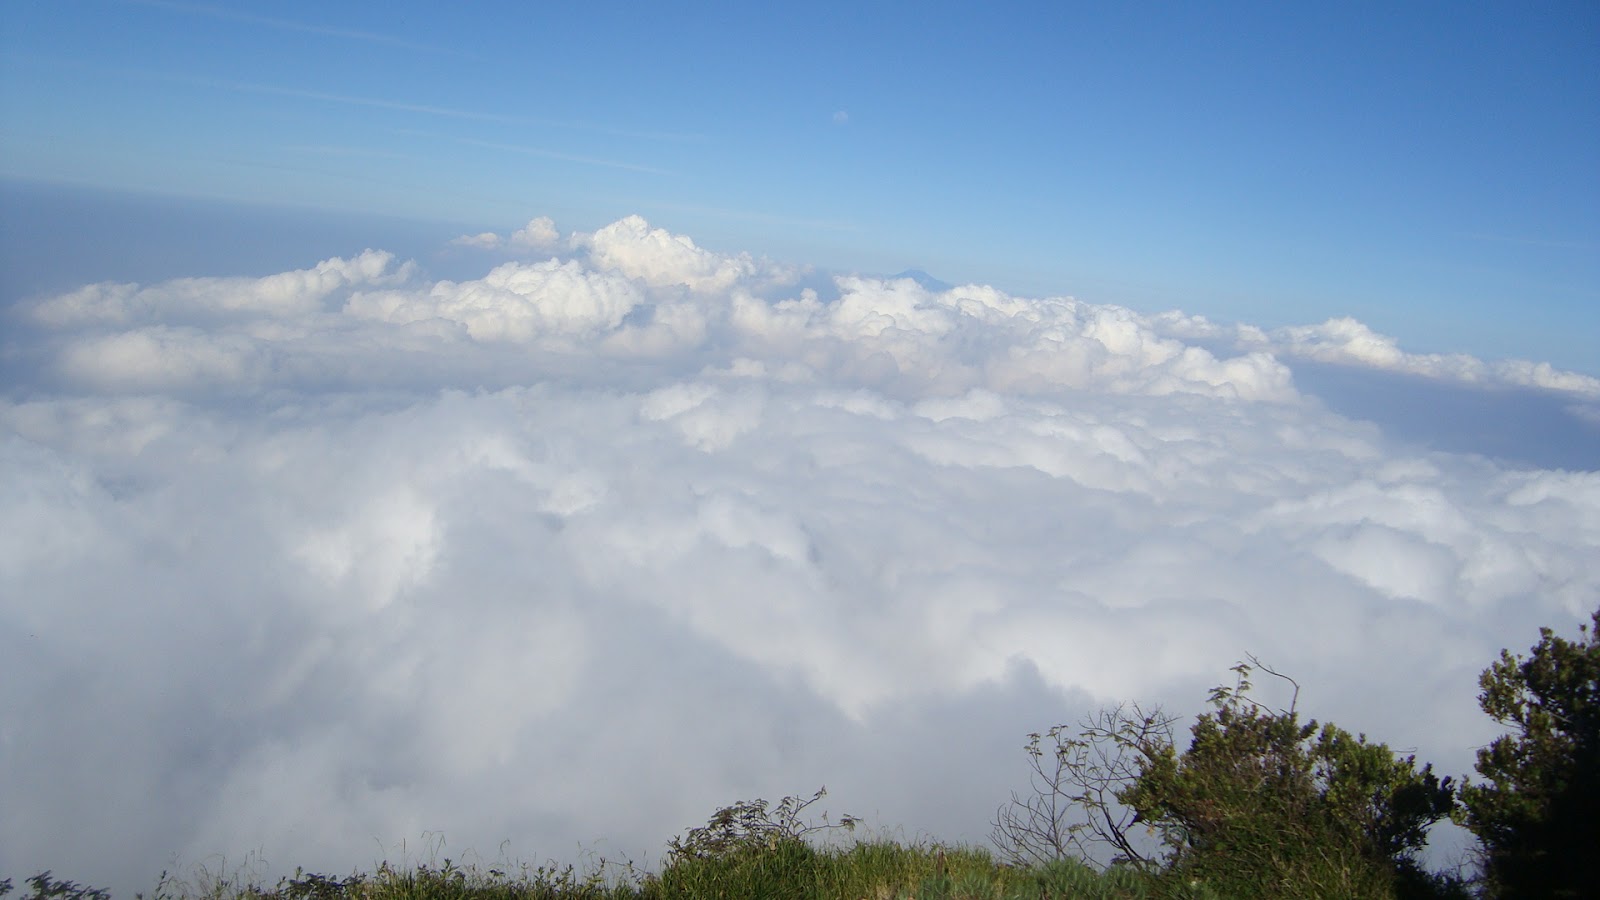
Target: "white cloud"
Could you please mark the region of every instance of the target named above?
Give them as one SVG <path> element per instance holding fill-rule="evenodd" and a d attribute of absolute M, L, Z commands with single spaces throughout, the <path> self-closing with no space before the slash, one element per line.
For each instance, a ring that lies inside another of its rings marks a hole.
<path fill-rule="evenodd" d="M 614 329 L 643 298 L 627 279 L 589 271 L 576 262 L 552 259 L 542 263 L 526 264 L 513 262 L 500 265 L 479 280 L 460 283 L 441 281 L 425 292 L 397 290 L 354 294 L 343 309 L 348 316 L 402 325 L 437 319 L 462 325 L 478 341 L 528 341 L 547 334 L 578 335 Z"/>
<path fill-rule="evenodd" d="M 262 278 L 193 278 L 177 279 L 146 288 L 128 284 L 96 284 L 39 302 L 31 311 L 33 320 L 48 327 L 69 327 L 98 323 L 167 322 L 208 321 L 224 317 L 300 317 L 317 311 L 325 299 L 340 290 L 355 286 L 400 284 L 412 276 L 415 268 L 409 263 L 396 266 L 391 253 L 369 250 L 352 259 L 330 258 L 309 269 L 287 272 Z"/>
<path fill-rule="evenodd" d="M 1190 713 L 1240 656 L 1255 651 L 1301 679 L 1303 708 L 1462 772 L 1493 729 L 1475 709 L 1476 674 L 1504 646 L 1527 647 L 1541 624 L 1569 630 L 1600 593 L 1600 473 L 1506 469 L 1480 458 L 1416 451 L 1299 395 L 1279 345 L 1388 369 L 1413 362 L 1355 322 L 1280 333 L 1227 358 L 1189 342 L 1244 335 L 1176 314 L 1153 318 L 1064 298 L 1026 299 L 974 284 L 933 292 L 908 279 L 838 278 L 836 300 L 780 287 L 790 268 L 711 250 L 629 218 L 542 262 L 507 262 L 472 280 L 428 282 L 379 253 L 272 278 L 93 286 L 31 306 L 28 352 L 43 362 L 0 406 L 0 657 L 15 663 L 0 684 L 0 869 L 50 868 L 128 891 L 147 890 L 169 861 L 257 850 L 275 866 L 333 872 L 370 865 L 374 850 L 442 831 L 453 848 L 562 856 L 580 841 L 654 860 L 669 836 L 732 800 L 828 787 L 841 807 L 911 833 L 981 841 L 994 806 L 1021 786 L 1024 735 L 1108 700 L 1153 699 Z"/>
<path fill-rule="evenodd" d="M 476 234 L 460 236 L 449 242 L 453 245 L 471 247 L 482 249 L 497 249 L 504 245 L 505 239 L 493 232 L 484 232 Z"/>
<path fill-rule="evenodd" d="M 109 392 L 142 392 L 184 388 L 206 384 L 235 383 L 258 378 L 265 363 L 260 347 L 241 335 L 212 335 L 194 328 L 154 326 L 103 336 L 86 337 L 66 347 L 60 358 L 60 370 L 71 378 Z"/>
<path fill-rule="evenodd" d="M 509 249 L 517 252 L 553 253 L 561 249 L 563 242 L 553 220 L 547 217 L 535 217 L 525 226 L 506 236 L 491 232 L 460 236 L 450 241 L 451 245 L 487 250 Z"/>
<path fill-rule="evenodd" d="M 553 250 L 560 245 L 560 235 L 554 224 L 553 220 L 547 217 L 538 217 L 533 219 L 523 228 L 513 233 L 508 242 L 514 246 L 539 251 Z"/>
<path fill-rule="evenodd" d="M 1475 385 L 1514 387 L 1566 392 L 1590 399 L 1600 399 L 1600 379 L 1579 373 L 1558 370 L 1546 363 L 1521 360 L 1486 361 L 1464 354 L 1419 354 L 1402 350 L 1394 338 L 1375 332 L 1363 323 L 1349 317 L 1330 319 L 1318 325 L 1292 326 L 1267 331 L 1247 324 L 1224 329 L 1198 317 L 1169 313 L 1150 318 L 1150 325 L 1161 333 L 1182 337 L 1205 339 L 1231 336 L 1242 347 L 1253 347 L 1276 354 L 1338 364 L 1358 366 Z"/>
<path fill-rule="evenodd" d="M 1520 386 L 1567 392 L 1593 399 L 1600 399 L 1600 379 L 1571 371 L 1558 370 L 1547 363 L 1522 360 L 1501 360 L 1490 363 L 1490 370 L 1499 378 L 1508 384 Z"/>
<path fill-rule="evenodd" d="M 698 247 L 689 237 L 652 227 L 640 216 L 630 216 L 577 239 L 588 249 L 590 263 L 602 269 L 615 271 L 658 287 L 684 286 L 693 291 L 708 293 L 726 291 L 738 284 L 749 286 L 792 283 L 800 274 L 797 270 L 754 258 L 744 253 L 733 256 L 717 254 Z"/>

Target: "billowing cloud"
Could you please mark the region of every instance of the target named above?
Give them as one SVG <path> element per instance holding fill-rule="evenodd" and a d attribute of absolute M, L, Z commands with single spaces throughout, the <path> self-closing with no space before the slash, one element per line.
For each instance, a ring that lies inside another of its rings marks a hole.
<path fill-rule="evenodd" d="M 743 255 L 722 255 L 633 217 L 466 281 L 437 281 L 377 253 L 277 277 L 90 286 L 14 310 L 30 327 L 6 349 L 40 361 L 0 405 L 0 657 L 11 663 L 0 683 L 0 870 L 44 869 L 140 891 L 171 861 L 256 852 L 276 869 L 347 871 L 441 832 L 455 848 L 569 858 L 578 844 L 654 862 L 667 837 L 734 799 L 828 788 L 837 807 L 913 834 L 981 841 L 993 808 L 1022 783 L 1025 734 L 1118 699 L 1164 702 L 1187 714 L 1243 654 L 1256 652 L 1299 678 L 1303 708 L 1462 772 L 1494 730 L 1475 709 L 1475 674 L 1504 646 L 1527 647 L 1541 624 L 1569 630 L 1600 596 L 1600 472 L 1508 467 L 1477 456 L 1422 451 L 1301 393 L 1282 345 L 1335 347 L 1346 365 L 1398 365 L 1357 323 L 1280 334 L 1219 356 L 1198 321 L 1055 298 L 1019 298 L 983 285 L 930 289 L 911 279 L 838 277 L 835 298 L 787 286 L 797 270 Z"/>
<path fill-rule="evenodd" d="M 491 232 L 459 236 L 451 241 L 450 245 L 487 250 L 507 249 L 519 254 L 530 254 L 553 253 L 562 247 L 563 241 L 554 221 L 548 217 L 536 217 L 523 227 L 506 236 Z"/>
<path fill-rule="evenodd" d="M 630 216 L 577 239 L 588 251 L 589 260 L 599 268 L 616 271 L 658 287 L 682 286 L 697 292 L 725 292 L 739 285 L 747 289 L 760 285 L 793 282 L 800 273 L 795 269 L 756 259 L 745 253 L 731 256 L 714 253 L 698 247 L 689 236 L 673 234 L 661 228 L 653 228 L 640 216 Z"/>
<path fill-rule="evenodd" d="M 1574 372 L 1558 370 L 1547 363 L 1522 360 L 1485 361 L 1466 354 L 1421 354 L 1404 351 L 1394 338 L 1376 332 L 1352 317 L 1330 319 L 1320 324 L 1264 330 L 1250 325 L 1218 326 L 1201 318 L 1166 312 L 1148 320 L 1156 331 L 1178 337 L 1233 340 L 1238 347 L 1265 350 L 1277 355 L 1373 369 L 1482 386 L 1528 388 L 1569 393 L 1590 400 L 1600 399 L 1600 378 Z"/>
<path fill-rule="evenodd" d="M 513 232 L 508 241 L 512 246 L 536 251 L 553 250 L 559 246 L 560 235 L 552 219 L 545 217 L 536 217 L 521 229 Z"/>
<path fill-rule="evenodd" d="M 381 285 L 406 281 L 415 267 L 408 263 L 397 266 L 392 254 L 369 250 L 352 259 L 327 259 L 311 268 L 260 278 L 183 278 L 144 288 L 133 284 L 99 283 L 36 303 L 30 311 L 32 318 L 41 325 L 57 328 L 97 324 L 120 325 L 136 322 L 166 324 L 211 321 L 223 318 L 287 318 L 304 316 L 317 311 L 324 300 L 337 291 L 359 285 Z"/>
<path fill-rule="evenodd" d="M 439 282 L 424 292 L 400 290 L 354 293 L 343 310 L 352 317 L 402 325 L 439 320 L 461 326 L 477 341 L 528 341 L 545 334 L 584 334 L 615 329 L 642 300 L 639 291 L 626 279 L 604 273 L 592 273 L 576 262 L 553 260 L 535 264 L 505 263 L 478 280 L 461 283 Z"/>

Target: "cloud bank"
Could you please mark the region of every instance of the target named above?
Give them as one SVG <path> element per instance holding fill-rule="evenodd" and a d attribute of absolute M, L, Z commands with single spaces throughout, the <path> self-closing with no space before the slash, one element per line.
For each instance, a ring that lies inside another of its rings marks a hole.
<path fill-rule="evenodd" d="M 839 808 L 912 834 L 980 841 L 995 806 L 1022 784 L 1024 735 L 1108 702 L 1138 698 L 1192 713 L 1233 662 L 1253 651 L 1297 676 L 1305 709 L 1461 772 L 1494 732 L 1475 707 L 1475 675 L 1504 646 L 1526 648 L 1541 624 L 1569 629 L 1600 597 L 1600 473 L 1508 467 L 1477 456 L 1419 451 L 1302 394 L 1290 365 L 1298 356 L 1591 397 L 1591 379 L 1536 366 L 1408 355 L 1349 319 L 1272 333 L 1236 329 L 1234 353 L 1213 352 L 1220 326 L 1060 298 L 1022 299 L 979 284 L 934 291 L 909 278 L 836 277 L 831 296 L 801 286 L 805 270 L 746 255 L 718 254 L 633 216 L 591 233 L 562 235 L 544 218 L 509 236 L 470 236 L 460 246 L 511 254 L 476 279 L 443 282 L 378 250 L 264 278 L 192 278 L 149 285 L 97 284 L 14 307 L 6 355 L 21 376 L 0 405 L 0 689 L 0 870 L 49 869 L 134 892 L 174 861 L 255 854 L 269 870 L 349 871 L 436 834 L 454 847 L 571 859 L 581 845 L 650 862 L 670 836 L 732 800 L 828 788 Z"/>
<path fill-rule="evenodd" d="M 1330 319 L 1318 325 L 1289 327 L 1267 330 L 1248 325 L 1218 326 L 1200 317 L 1169 313 L 1151 318 L 1151 324 L 1159 333 L 1190 338 L 1231 339 L 1238 347 L 1264 350 L 1280 355 L 1488 387 L 1531 388 L 1569 394 L 1590 401 L 1600 399 L 1600 378 L 1556 369 L 1547 363 L 1518 360 L 1485 361 L 1466 354 L 1420 354 L 1404 351 L 1393 338 L 1373 331 L 1366 325 L 1350 317 Z"/>

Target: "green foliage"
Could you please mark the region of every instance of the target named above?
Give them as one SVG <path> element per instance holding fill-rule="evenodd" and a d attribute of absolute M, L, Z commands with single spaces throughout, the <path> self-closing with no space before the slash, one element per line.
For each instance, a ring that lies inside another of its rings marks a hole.
<path fill-rule="evenodd" d="M 816 895 L 820 869 L 817 850 L 799 839 L 780 838 L 767 845 L 745 845 L 711 856 L 679 858 L 662 872 L 657 887 L 661 898 L 705 898 L 709 900 L 729 900 L 767 897 L 776 900 L 802 900 Z"/>
<path fill-rule="evenodd" d="M 446 858 L 442 866 L 419 865 L 410 869 L 400 869 L 384 863 L 372 877 L 352 876 L 356 887 L 350 898 L 364 900 L 630 900 L 641 896 L 637 879 L 608 877 L 608 864 L 603 861 L 598 868 L 587 873 L 580 873 L 570 866 L 518 866 L 515 871 L 499 868 L 482 869 L 474 866 L 459 866 Z M 272 900 L 294 900 L 283 896 L 281 885 Z"/>
<path fill-rule="evenodd" d="M 343 879 L 333 878 L 317 874 L 306 874 L 297 869 L 294 877 L 283 879 L 275 893 L 279 900 L 345 900 L 360 896 L 360 890 L 366 883 L 365 876 L 353 875 Z"/>
<path fill-rule="evenodd" d="M 1476 769 L 1488 782 L 1467 785 L 1462 792 L 1466 824 L 1484 844 L 1485 877 L 1495 897 L 1578 897 L 1595 895 L 1594 855 L 1600 850 L 1600 679 L 1600 611 L 1593 613 L 1593 630 L 1582 626 L 1578 641 L 1568 641 L 1546 628 L 1526 659 L 1503 650 L 1500 659 L 1481 674 L 1479 703 L 1487 714 L 1514 730 L 1479 751 Z"/>
<path fill-rule="evenodd" d="M 797 796 L 787 796 L 770 808 L 766 800 L 742 801 L 717 810 L 704 826 L 694 827 L 682 837 L 674 837 L 669 843 L 669 854 L 674 859 L 718 857 L 753 848 L 771 850 L 786 842 L 804 842 L 808 837 L 836 830 L 852 831 L 860 820 L 847 814 L 834 823 L 824 810 L 818 822 L 807 821 L 804 813 L 828 794 L 824 786 L 808 799 L 802 800 Z"/>
<path fill-rule="evenodd" d="M 824 787 L 807 799 L 789 795 L 770 808 L 766 800 L 741 801 L 716 811 L 704 826 L 695 827 L 669 842 L 669 864 L 652 887 L 664 898 L 730 898 L 743 897 L 802 898 L 814 895 L 822 872 L 817 850 L 807 842 L 807 837 L 836 829 L 853 830 L 857 820 L 848 814 L 835 823 L 823 812 L 820 822 L 807 821 L 805 813 L 827 795 Z"/>
<path fill-rule="evenodd" d="M 1182 754 L 1171 744 L 1146 747 L 1142 772 L 1117 798 L 1136 812 L 1139 821 L 1156 828 L 1170 849 L 1170 872 L 1212 884 L 1229 897 L 1395 897 L 1398 886 L 1431 883 L 1408 876 L 1419 871 L 1414 858 L 1425 842 L 1428 828 L 1454 809 L 1454 791 L 1449 778 L 1439 779 L 1426 764 L 1419 771 L 1413 757 L 1399 757 L 1383 744 L 1373 744 L 1334 725 L 1300 720 L 1295 709 L 1272 711 L 1250 697 L 1252 666 L 1240 663 L 1235 686 L 1217 688 L 1211 697 L 1215 710 L 1200 716 L 1192 728 L 1192 742 Z"/>
<path fill-rule="evenodd" d="M 722 857 L 687 857 L 671 865 L 656 882 L 646 884 L 643 896 L 651 898 L 741 900 L 773 897 L 814 900 L 1147 900 L 1219 900 L 1218 895 L 1202 885 L 1173 881 L 1123 865 L 1101 871 L 1071 858 L 1032 868 L 1003 865 L 982 849 L 936 845 L 909 846 L 893 842 L 869 841 L 848 847 L 795 849 L 802 845 L 779 843 L 774 850 L 751 845 Z"/>
<path fill-rule="evenodd" d="M 986 849 L 933 844 L 909 845 L 888 841 L 869 841 L 823 853 L 821 876 L 818 881 L 816 897 L 889 898 L 900 896 L 921 897 L 923 889 L 931 884 L 947 886 L 953 883 L 993 882 L 998 876 L 1003 884 L 1005 872 Z"/>
<path fill-rule="evenodd" d="M 1201 882 L 1170 878 L 1128 865 L 1114 865 L 1098 870 L 1081 860 L 1066 858 L 1028 869 L 1015 895 L 1019 897 L 1070 898 L 1074 900 L 1217 900 L 1218 894 Z"/>
<path fill-rule="evenodd" d="M 109 900 L 109 893 L 106 889 L 88 887 L 68 880 L 53 879 L 51 871 L 47 870 L 25 880 L 31 891 L 20 900 Z M 0 898 L 14 890 L 11 878 L 0 880 Z"/>
<path fill-rule="evenodd" d="M 719 810 L 702 826 L 671 842 L 668 866 L 658 876 L 641 883 L 641 896 L 656 900 L 792 898 L 796 900 L 961 900 L 1135 900 L 1139 898 L 1215 900 L 1215 894 L 1193 885 L 1175 889 L 1152 874 L 1116 865 L 1101 873 L 1078 859 L 1061 859 L 1042 866 L 1025 867 L 1000 864 L 987 850 L 939 845 L 909 845 L 888 841 L 859 841 L 847 846 L 814 845 L 809 839 L 856 824 L 852 816 L 832 823 L 824 813 L 819 822 L 809 820 L 802 814 L 826 793 L 821 791 L 807 800 L 789 796 L 771 808 L 763 801 L 746 801 Z"/>
<path fill-rule="evenodd" d="M 630 864 L 614 864 L 604 860 L 588 872 L 581 873 L 569 865 L 482 867 L 458 864 L 446 857 L 442 864 L 420 863 L 409 869 L 382 862 L 374 872 L 338 878 L 299 870 L 270 888 L 238 873 L 221 875 L 198 866 L 194 877 L 183 879 L 163 873 L 151 900 L 636 900 L 650 895 L 642 892 L 643 878 Z"/>

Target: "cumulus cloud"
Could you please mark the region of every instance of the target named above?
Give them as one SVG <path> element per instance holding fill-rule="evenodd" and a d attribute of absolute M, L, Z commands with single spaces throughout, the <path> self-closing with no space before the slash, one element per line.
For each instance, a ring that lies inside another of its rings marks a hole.
<path fill-rule="evenodd" d="M 353 286 L 393 284 L 407 280 L 416 268 L 410 262 L 397 266 L 391 253 L 369 250 L 352 259 L 330 258 L 311 268 L 260 278 L 183 278 L 144 288 L 133 284 L 101 283 L 40 301 L 31 309 L 31 317 L 40 324 L 51 327 L 150 322 L 165 324 L 231 317 L 259 317 L 286 318 L 304 316 L 318 310 L 322 302 L 333 293 Z"/>
<path fill-rule="evenodd" d="M 1473 385 L 1528 388 L 1569 393 L 1585 399 L 1600 399 L 1600 378 L 1556 369 L 1547 363 L 1522 360 L 1485 361 L 1466 354 L 1421 354 L 1404 351 L 1394 338 L 1374 331 L 1362 322 L 1348 317 L 1330 319 L 1317 325 L 1293 326 L 1267 330 L 1250 325 L 1218 326 L 1200 317 L 1166 312 L 1147 319 L 1154 330 L 1180 338 L 1230 339 L 1242 348 L 1254 348 L 1281 356 L 1304 358 L 1329 363 L 1363 367 Z"/>
<path fill-rule="evenodd" d="M 579 843 L 653 862 L 669 836 L 735 799 L 828 788 L 841 808 L 911 833 L 981 841 L 994 807 L 1022 784 L 1024 735 L 1117 699 L 1163 702 L 1186 714 L 1244 653 L 1257 652 L 1299 678 L 1305 709 L 1463 772 L 1494 730 L 1475 710 L 1475 674 L 1504 646 L 1528 646 L 1542 624 L 1569 630 L 1600 594 L 1600 473 L 1507 468 L 1480 457 L 1419 451 L 1370 424 L 1343 418 L 1300 392 L 1280 345 L 1330 346 L 1352 365 L 1398 365 L 1357 323 L 1250 342 L 1230 357 L 1201 347 L 1210 323 L 1055 298 L 1020 298 L 979 284 L 932 290 L 911 279 L 838 277 L 836 298 L 789 287 L 795 268 L 722 254 L 632 217 L 559 245 L 546 260 L 505 262 L 468 281 L 435 281 L 379 253 L 268 278 L 90 286 L 22 308 L 35 367 L 0 405 L 0 657 L 13 663 L 0 683 L 0 870 L 53 869 L 132 892 L 172 861 L 257 851 L 275 867 L 346 871 L 427 832 L 480 851 L 565 856 Z"/>
<path fill-rule="evenodd" d="M 714 253 L 698 247 L 690 237 L 651 227 L 641 216 L 630 216 L 576 239 L 587 250 L 590 261 L 600 268 L 616 271 L 658 287 L 684 286 L 692 291 L 708 293 L 726 291 L 739 284 L 747 289 L 763 285 L 792 283 L 801 273 L 795 268 L 753 258 L 745 252 L 732 256 Z"/>
<path fill-rule="evenodd" d="M 554 252 L 562 246 L 562 240 L 553 220 L 548 217 L 535 217 L 525 226 L 506 236 L 491 232 L 460 236 L 450 241 L 452 245 L 488 250 L 510 249 L 514 251 L 535 253 Z"/>
<path fill-rule="evenodd" d="M 589 233 L 575 232 L 563 239 L 552 218 L 538 217 L 506 237 L 492 232 L 457 237 L 452 244 L 487 249 L 504 249 L 520 254 L 553 255 L 574 251 L 594 270 L 619 274 L 655 288 L 679 288 L 702 294 L 724 293 L 737 286 L 749 292 L 795 283 L 804 270 L 742 253 L 731 255 L 716 253 L 697 246 L 691 237 L 651 227 L 645 219 L 635 214 Z"/>
<path fill-rule="evenodd" d="M 560 235 L 552 219 L 545 217 L 535 217 L 524 227 L 512 233 L 508 241 L 513 246 L 539 251 L 552 250 L 559 246 Z"/>
<path fill-rule="evenodd" d="M 468 334 L 478 341 L 528 341 L 547 334 L 581 335 L 615 328 L 643 299 L 630 281 L 610 274 L 590 272 L 576 262 L 553 260 L 535 264 L 508 263 L 497 267 L 481 279 L 462 283 L 440 281 L 424 292 L 410 291 L 359 292 L 351 296 L 343 310 L 349 316 L 401 325 L 438 320 L 464 326 Z"/>
<path fill-rule="evenodd" d="M 477 234 L 460 236 L 450 241 L 452 245 L 478 248 L 483 249 L 497 249 L 505 244 L 505 238 L 493 232 L 483 232 Z"/>

